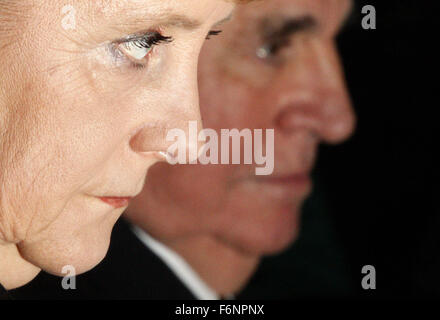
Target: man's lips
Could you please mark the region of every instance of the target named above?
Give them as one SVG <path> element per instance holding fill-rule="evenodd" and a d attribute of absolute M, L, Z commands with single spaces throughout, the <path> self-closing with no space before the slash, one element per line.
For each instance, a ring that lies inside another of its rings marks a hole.
<path fill-rule="evenodd" d="M 117 209 L 125 207 L 127 207 L 132 199 L 134 198 L 132 197 L 99 197 L 100 200 L 112 206 Z"/>

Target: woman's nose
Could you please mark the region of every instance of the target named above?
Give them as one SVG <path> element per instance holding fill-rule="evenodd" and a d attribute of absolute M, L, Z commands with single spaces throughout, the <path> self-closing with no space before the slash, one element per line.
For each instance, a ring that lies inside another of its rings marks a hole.
<path fill-rule="evenodd" d="M 184 164 L 188 163 L 192 163 L 196 161 L 202 143 L 200 138 L 202 129 L 201 118 L 192 117 L 187 119 L 172 119 L 167 123 L 162 125 L 154 124 L 147 124 L 143 127 L 131 138 L 130 145 L 131 149 L 137 153 L 145 157 L 156 156 L 159 160 L 172 162 L 173 164 L 178 163 Z"/>
<path fill-rule="evenodd" d="M 279 106 L 276 118 L 276 124 L 283 132 L 288 133 L 300 130 L 306 130 L 311 131 L 322 140 L 328 143 L 339 143 L 345 140 L 353 133 L 355 125 L 355 116 L 347 90 L 339 59 L 333 41 L 320 39 L 316 39 L 304 44 L 293 62 L 288 64 L 283 72 L 284 76 L 277 91 L 281 98 L 278 102 Z"/>
<path fill-rule="evenodd" d="M 159 160 L 170 160 L 180 154 L 179 163 L 183 162 L 182 154 L 185 154 L 185 163 L 194 162 L 197 158 L 202 143 L 199 138 L 199 135 L 202 130 L 202 125 L 199 107 L 199 101 L 196 77 L 196 71 L 191 70 L 191 73 L 194 78 L 189 84 L 188 77 L 183 81 L 176 79 L 180 87 L 174 86 L 175 90 L 170 90 L 165 97 L 162 98 L 160 104 L 160 112 L 154 116 L 147 111 L 144 115 L 146 120 L 130 139 L 130 146 L 133 151 L 143 156 L 148 156 L 160 154 L 161 156 Z"/>

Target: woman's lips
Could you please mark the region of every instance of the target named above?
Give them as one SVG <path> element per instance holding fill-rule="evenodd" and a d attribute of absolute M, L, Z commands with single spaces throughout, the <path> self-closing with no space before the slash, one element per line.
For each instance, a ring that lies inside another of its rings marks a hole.
<path fill-rule="evenodd" d="M 112 206 L 117 209 L 125 207 L 127 207 L 132 199 L 134 199 L 131 197 L 99 197 L 100 200 Z"/>

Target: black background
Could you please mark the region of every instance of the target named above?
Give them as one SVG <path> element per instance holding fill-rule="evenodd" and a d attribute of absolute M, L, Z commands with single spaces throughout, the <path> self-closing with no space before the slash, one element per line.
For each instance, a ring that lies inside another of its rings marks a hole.
<path fill-rule="evenodd" d="M 440 216 L 437 201 L 439 173 L 434 166 L 434 152 L 436 147 L 438 75 L 434 57 L 437 52 L 435 44 L 438 40 L 435 12 L 428 1 L 389 0 L 373 1 L 357 0 L 352 16 L 337 39 L 350 93 L 358 120 L 356 132 L 350 140 L 340 146 L 322 146 L 314 174 L 315 190 L 303 207 L 300 237 L 289 250 L 272 257 L 266 257 L 240 297 L 246 299 L 350 298 L 359 299 L 440 298 Z M 364 290 L 361 285 L 362 267 L 370 264 L 376 268 L 376 290 Z M 373 5 L 376 10 L 377 25 L 375 30 L 363 30 L 361 22 L 363 18 L 362 9 L 366 5 Z"/>
<path fill-rule="evenodd" d="M 332 208 L 331 214 L 336 230 L 349 260 L 351 276 L 358 296 L 378 298 L 403 297 L 430 297 L 440 294 L 440 239 L 438 235 L 440 230 L 439 211 L 434 192 L 438 192 L 438 172 L 434 167 L 433 153 L 437 145 L 434 137 L 438 126 L 435 116 L 438 105 L 436 97 L 439 91 L 437 70 L 434 65 L 435 44 L 438 40 L 436 19 L 428 18 L 435 12 L 428 1 L 357 1 L 354 18 L 338 39 L 350 91 L 358 118 L 357 134 L 347 143 L 338 147 L 322 147 L 317 171 L 323 176 L 325 192 Z M 364 291 L 361 287 L 361 270 L 363 265 L 373 265 L 377 272 L 377 290 Z M 361 7 L 367 4 L 375 5 L 377 17 L 377 30 L 364 30 L 361 26 Z"/>

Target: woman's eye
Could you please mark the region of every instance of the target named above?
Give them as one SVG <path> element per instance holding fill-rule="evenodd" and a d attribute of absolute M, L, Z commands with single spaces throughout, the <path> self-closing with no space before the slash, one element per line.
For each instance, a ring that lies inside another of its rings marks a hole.
<path fill-rule="evenodd" d="M 132 67 L 138 68 L 142 68 L 146 66 L 148 61 L 148 57 L 150 53 L 157 44 L 171 42 L 173 38 L 164 36 L 157 32 L 150 32 L 140 36 L 131 36 L 126 39 L 118 41 L 113 44 L 115 58 L 119 62 L 122 60 L 128 60 Z"/>
<path fill-rule="evenodd" d="M 142 61 L 152 49 L 152 47 L 143 47 L 135 45 L 133 42 L 127 42 L 120 45 L 119 48 L 126 56 L 136 61 Z"/>

